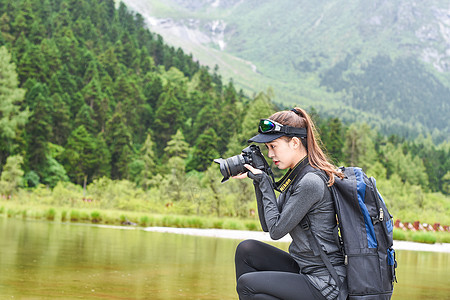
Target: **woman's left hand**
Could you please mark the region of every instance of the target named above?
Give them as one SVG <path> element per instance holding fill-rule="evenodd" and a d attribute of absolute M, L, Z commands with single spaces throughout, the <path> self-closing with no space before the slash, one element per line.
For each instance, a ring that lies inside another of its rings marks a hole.
<path fill-rule="evenodd" d="M 262 170 L 254 168 L 254 167 L 248 164 L 244 164 L 244 168 L 245 167 L 255 175 L 257 174 L 261 174 L 262 172 Z"/>

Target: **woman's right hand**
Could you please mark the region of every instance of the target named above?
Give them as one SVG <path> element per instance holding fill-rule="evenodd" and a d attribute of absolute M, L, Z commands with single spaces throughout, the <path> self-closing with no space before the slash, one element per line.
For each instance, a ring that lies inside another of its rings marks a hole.
<path fill-rule="evenodd" d="M 251 172 L 256 175 L 257 174 L 261 174 L 262 172 L 262 170 L 254 168 L 253 166 L 246 164 L 244 164 L 244 167 L 248 169 Z M 245 172 L 238 175 L 231 177 L 233 178 L 240 179 L 247 178 L 248 176 L 247 172 Z"/>

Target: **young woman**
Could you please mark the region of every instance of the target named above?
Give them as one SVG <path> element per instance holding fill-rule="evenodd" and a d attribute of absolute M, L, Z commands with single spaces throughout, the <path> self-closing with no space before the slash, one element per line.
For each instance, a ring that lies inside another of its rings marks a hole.
<path fill-rule="evenodd" d="M 346 288 L 344 259 L 337 242 L 337 226 L 334 208 L 330 192 L 326 186 L 333 184 L 336 176 L 343 177 L 328 160 L 319 146 L 314 127 L 310 117 L 303 109 L 296 108 L 289 111 L 281 111 L 260 122 L 259 134 L 250 139 L 249 142 L 264 143 L 268 149 L 268 156 L 279 169 L 289 169 L 285 176 L 275 184 L 275 189 L 281 191 L 280 197 L 276 198 L 271 178 L 265 173 L 248 165 L 244 166 L 250 171 L 234 177 L 240 179 L 248 177 L 252 179 L 255 187 L 259 217 L 263 230 L 270 233 L 271 239 L 279 239 L 289 233 L 292 238 L 288 253 L 272 246 L 255 240 L 245 240 L 238 245 L 235 256 L 237 289 L 240 299 L 336 299 L 345 297 Z M 302 227 L 306 219 L 316 238 L 317 244 L 325 251 L 343 284 L 336 283 L 315 249 L 307 230 Z M 324 172 L 329 179 L 327 184 L 317 172 Z"/>

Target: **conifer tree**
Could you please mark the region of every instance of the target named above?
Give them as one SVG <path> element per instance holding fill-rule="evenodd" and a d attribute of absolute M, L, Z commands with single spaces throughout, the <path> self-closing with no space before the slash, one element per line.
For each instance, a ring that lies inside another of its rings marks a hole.
<path fill-rule="evenodd" d="M 0 18 L 0 35 L 5 42 L 10 42 L 14 41 L 15 38 L 14 37 L 11 33 L 11 28 L 10 24 L 11 20 L 9 16 L 5 13 L 2 14 Z"/>
<path fill-rule="evenodd" d="M 374 138 L 374 133 L 366 123 L 360 124 L 353 123 L 348 129 L 346 133 L 346 138 L 343 150 L 346 156 L 347 164 L 351 166 L 360 166 L 363 170 L 367 170 L 376 160 L 376 154 L 374 144 L 373 142 Z"/>
<path fill-rule="evenodd" d="M 189 144 L 185 141 L 183 133 L 182 133 L 181 129 L 178 129 L 175 135 L 172 136 L 170 141 L 167 143 L 167 147 L 164 150 L 165 156 L 168 158 L 175 157 L 179 157 L 183 159 L 187 157 L 189 149 Z"/>
<path fill-rule="evenodd" d="M 96 154 L 99 161 L 98 167 L 94 175 L 95 178 L 99 178 L 105 176 L 110 177 L 111 169 L 111 155 L 106 142 L 105 137 L 105 132 L 101 132 L 97 135 L 96 140 Z"/>
<path fill-rule="evenodd" d="M 258 125 L 261 118 L 267 118 L 275 112 L 274 107 L 271 101 L 268 93 L 260 92 L 248 106 L 245 110 L 246 113 L 243 119 L 240 130 L 234 137 L 230 139 L 230 142 L 228 146 L 228 150 L 225 155 L 228 157 L 234 155 L 239 154 L 243 148 L 244 148 L 248 145 L 247 140 L 257 134 L 258 130 Z"/>
<path fill-rule="evenodd" d="M 26 126 L 27 142 L 28 147 L 27 152 L 26 162 L 29 169 L 36 171 L 40 178 L 46 180 L 43 176 L 44 170 L 47 165 L 47 160 L 49 153 L 48 142 L 52 134 L 52 130 L 51 109 L 52 109 L 50 97 L 45 94 L 39 93 L 32 101 L 36 103 L 29 121 Z"/>
<path fill-rule="evenodd" d="M 86 183 L 91 180 L 99 164 L 99 162 L 102 158 L 97 156 L 96 149 L 96 143 L 92 136 L 82 124 L 72 132 L 68 139 L 64 154 L 64 164 L 65 168 L 70 175 L 72 180 L 78 184 L 82 184 L 86 188 Z"/>
<path fill-rule="evenodd" d="M 113 116 L 108 122 L 106 126 L 106 139 L 111 155 L 111 175 L 112 179 L 119 179 L 126 178 L 128 174 L 128 164 L 133 153 L 131 142 L 132 140 L 130 132 L 126 125 L 122 110 L 122 106 L 119 102 L 116 107 L 116 110 Z"/>
<path fill-rule="evenodd" d="M 195 145 L 191 159 L 188 163 L 187 169 L 190 170 L 204 171 L 211 165 L 214 159 L 219 157 L 219 153 L 216 147 L 217 147 L 218 136 L 217 135 L 213 128 L 207 128 L 204 133 L 199 136 Z"/>
<path fill-rule="evenodd" d="M 138 177 L 137 182 L 143 187 L 141 188 L 147 189 L 151 186 L 152 182 L 151 180 L 153 176 L 157 174 L 156 165 L 156 159 L 154 151 L 154 144 L 151 137 L 150 133 L 148 133 L 145 142 L 140 151 L 140 159 L 143 163 L 143 167 Z"/>
<path fill-rule="evenodd" d="M 70 121 L 71 115 L 68 107 L 62 99 L 62 97 L 57 93 L 52 96 L 53 109 L 52 116 L 52 133 L 51 142 L 55 143 L 59 145 L 64 145 L 69 135 L 71 130 L 71 126 Z"/>
<path fill-rule="evenodd" d="M 10 195 L 16 191 L 18 187 L 22 184 L 22 179 L 24 172 L 21 165 L 23 164 L 23 157 L 19 155 L 16 155 L 8 157 L 6 162 L 1 173 L 0 180 L 0 194 L 6 195 Z"/>
<path fill-rule="evenodd" d="M 53 40 L 45 38 L 46 39 L 43 39 L 40 45 L 41 55 L 43 55 L 43 61 L 45 62 L 46 68 L 47 80 L 51 79 L 58 70 L 62 67 L 60 57 L 59 59 L 60 54 L 55 42 Z"/>
<path fill-rule="evenodd" d="M 160 98 L 161 105 L 157 109 L 155 115 L 155 121 L 153 125 L 153 131 L 155 136 L 155 140 L 158 140 L 157 147 L 158 153 L 162 154 L 162 151 L 166 145 L 170 138 L 181 126 L 183 117 L 180 104 L 177 98 L 175 97 L 173 88 L 169 84 L 161 95 Z"/>
<path fill-rule="evenodd" d="M 88 105 L 84 104 L 81 108 L 76 115 L 74 122 L 75 128 L 79 128 L 78 127 L 83 125 L 84 127 L 89 133 L 93 134 L 97 131 L 95 131 L 96 125 L 94 118 L 94 112 L 92 108 Z"/>
<path fill-rule="evenodd" d="M 44 69 L 45 65 L 41 51 L 39 47 L 30 43 L 28 43 L 25 51 L 20 60 L 18 64 L 19 70 L 18 75 L 19 73 L 20 82 L 23 83 L 30 78 L 35 78 L 41 82 L 45 82 L 48 80 L 47 75 Z"/>
<path fill-rule="evenodd" d="M 25 125 L 29 117 L 29 113 L 28 109 L 20 109 L 25 95 L 25 90 L 18 87 L 19 84 L 15 64 L 11 62 L 11 56 L 4 45 L 0 49 L 0 133 L 0 166 L 4 164 L 6 160 L 6 157 L 12 154 L 15 148 L 15 140 L 19 129 Z"/>
<path fill-rule="evenodd" d="M 329 156 L 332 158 L 335 163 L 343 162 L 344 158 L 343 149 L 344 144 L 343 135 L 343 127 L 341 121 L 337 118 L 330 118 L 327 122 L 327 126 L 326 130 L 322 130 L 321 134 L 322 140 L 324 144 Z"/>

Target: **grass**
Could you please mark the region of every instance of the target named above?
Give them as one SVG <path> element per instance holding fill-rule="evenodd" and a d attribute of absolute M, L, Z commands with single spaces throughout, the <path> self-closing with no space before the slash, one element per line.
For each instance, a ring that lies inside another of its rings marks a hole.
<path fill-rule="evenodd" d="M 253 220 L 211 217 L 176 215 L 150 214 L 135 212 L 126 212 L 118 210 L 80 209 L 74 209 L 40 206 L 25 206 L 20 204 L 12 203 L 8 203 L 7 206 L 0 206 L 0 216 L 6 216 L 12 218 L 35 219 L 39 219 L 57 222 L 91 223 L 96 224 L 121 225 L 128 225 L 145 227 L 152 226 L 172 227 L 183 228 L 208 228 L 229 229 L 252 230 L 260 230 L 259 223 Z"/>
<path fill-rule="evenodd" d="M 415 231 L 417 232 L 411 231 L 404 231 L 400 229 L 394 229 L 393 236 L 394 240 L 405 241 L 411 241 L 421 243 L 433 244 L 436 243 L 450 243 L 450 233 L 446 232 L 431 232 Z"/>
<path fill-rule="evenodd" d="M 200 228 L 205 229 L 210 228 L 240 230 L 261 231 L 259 221 L 252 219 L 228 218 L 176 215 L 150 214 L 139 212 L 126 212 L 119 210 L 79 209 L 74 209 L 40 206 L 26 206 L 14 203 L 8 203 L 5 205 L 0 206 L 0 216 L 12 218 L 35 219 L 47 220 L 54 222 L 68 222 L 102 224 L 112 225 L 135 226 L 145 227 L 154 226 L 185 228 Z M 450 243 L 450 233 L 446 232 L 421 232 L 405 231 L 398 229 L 394 229 L 393 235 L 395 240 L 409 241 L 432 244 L 437 243 Z"/>

